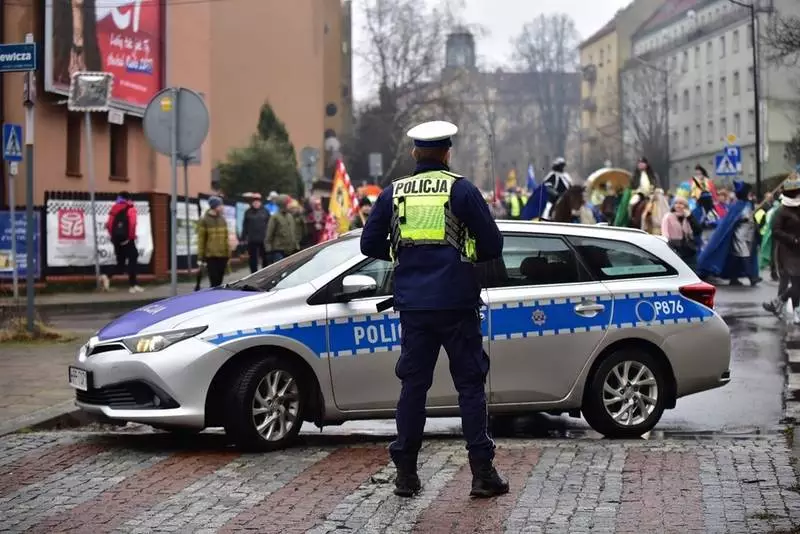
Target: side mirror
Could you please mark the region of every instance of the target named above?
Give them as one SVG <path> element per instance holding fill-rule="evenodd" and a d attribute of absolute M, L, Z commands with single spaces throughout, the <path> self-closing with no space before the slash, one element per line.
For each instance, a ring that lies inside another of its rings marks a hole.
<path fill-rule="evenodd" d="M 339 296 L 348 299 L 357 298 L 361 296 L 368 296 L 377 291 L 377 282 L 372 277 L 364 275 L 347 275 L 342 282 L 342 291 Z"/>

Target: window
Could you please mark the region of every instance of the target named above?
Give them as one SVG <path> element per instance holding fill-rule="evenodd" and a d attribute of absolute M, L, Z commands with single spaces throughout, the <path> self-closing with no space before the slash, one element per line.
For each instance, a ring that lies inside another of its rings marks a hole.
<path fill-rule="evenodd" d="M 733 74 L 733 87 L 732 91 L 734 96 L 738 96 L 740 93 L 740 75 L 739 71 L 735 71 Z"/>
<path fill-rule="evenodd" d="M 728 133 L 727 128 L 727 118 L 723 116 L 720 120 L 720 137 L 721 139 L 725 139 Z"/>
<path fill-rule="evenodd" d="M 714 124 L 713 120 L 709 120 L 707 124 L 707 143 L 712 143 L 714 140 Z"/>
<path fill-rule="evenodd" d="M 709 81 L 707 85 L 707 100 L 708 110 L 709 112 L 714 109 L 713 108 L 714 97 L 713 88 L 713 82 Z"/>
<path fill-rule="evenodd" d="M 696 124 L 695 129 L 695 143 L 698 144 L 698 145 L 702 143 L 702 135 L 701 126 L 700 124 Z"/>
<path fill-rule="evenodd" d="M 748 70 L 747 87 L 747 91 L 749 92 L 754 90 L 754 71 L 753 67 L 749 67 Z"/>
<path fill-rule="evenodd" d="M 708 41 L 706 47 L 706 62 L 707 64 L 711 64 L 713 60 L 713 43 L 712 41 Z"/>
<path fill-rule="evenodd" d="M 748 132 L 749 134 L 753 134 L 755 129 L 755 117 L 754 110 L 749 110 L 748 113 Z"/>
<path fill-rule="evenodd" d="M 605 52 L 604 49 L 601 49 L 599 53 L 599 66 L 602 67 L 604 63 Z"/>
<path fill-rule="evenodd" d="M 694 50 L 694 68 L 699 68 L 700 66 L 700 61 L 701 51 L 700 46 L 696 46 Z"/>
<path fill-rule="evenodd" d="M 127 126 L 123 125 L 109 124 L 110 146 L 110 176 L 114 178 L 128 178 L 127 159 Z"/>
<path fill-rule="evenodd" d="M 66 167 L 65 172 L 68 176 L 79 177 L 82 175 L 81 170 L 81 125 L 82 114 L 78 113 L 72 113 L 67 111 L 67 128 L 66 151 Z"/>
<path fill-rule="evenodd" d="M 685 89 L 683 93 L 683 109 L 684 111 L 688 111 L 690 107 L 690 98 L 688 89 Z"/>
<path fill-rule="evenodd" d="M 701 85 L 696 85 L 695 90 L 695 95 L 694 99 L 695 105 L 695 111 L 699 114 L 700 110 L 702 99 Z"/>
<path fill-rule="evenodd" d="M 726 54 L 726 39 L 724 35 L 719 38 L 720 48 L 720 53 L 719 58 L 724 58 Z"/>
<path fill-rule="evenodd" d="M 740 48 L 740 35 L 739 30 L 735 30 L 733 33 L 732 40 L 732 52 L 735 54 L 739 52 Z"/>
<path fill-rule="evenodd" d="M 720 80 L 719 93 L 721 106 L 725 106 L 727 90 L 726 77 L 721 77 Z"/>
<path fill-rule="evenodd" d="M 682 72 L 684 72 L 684 73 L 688 71 L 689 63 L 689 51 L 687 50 L 683 52 L 682 68 Z"/>
<path fill-rule="evenodd" d="M 230 286 L 234 289 L 244 286 L 252 286 L 264 291 L 296 287 L 309 282 L 329 272 L 332 266 L 340 265 L 360 255 L 360 240 L 357 236 L 333 241 L 329 241 L 319 246 L 306 249 L 294 254 L 236 282 Z"/>
<path fill-rule="evenodd" d="M 508 287 L 532 285 L 549 285 L 589 281 L 590 278 L 578 261 L 573 251 L 564 240 L 559 237 L 506 234 L 504 238 L 502 261 L 498 260 L 477 265 L 485 287 Z"/>
<path fill-rule="evenodd" d="M 741 136 L 741 117 L 739 113 L 734 113 L 733 118 L 733 132 L 737 137 Z"/>
<path fill-rule="evenodd" d="M 689 148 L 690 140 L 690 133 L 688 125 L 687 127 L 684 127 L 683 134 L 683 146 L 684 150 Z"/>
<path fill-rule="evenodd" d="M 673 93 L 672 99 L 672 103 L 671 107 L 674 114 L 678 112 L 678 98 L 677 93 Z"/>
<path fill-rule="evenodd" d="M 677 149 L 679 146 L 679 135 L 677 131 L 672 132 L 672 145 L 673 149 Z"/>
<path fill-rule="evenodd" d="M 753 26 L 750 24 L 748 24 L 747 29 L 747 48 L 750 49 L 752 48 L 753 40 Z"/>
<path fill-rule="evenodd" d="M 677 274 L 674 268 L 647 251 L 627 242 L 614 240 L 577 237 L 569 237 L 571 242 L 585 262 L 594 276 L 601 280 L 619 280 L 637 278 L 657 277 Z"/>

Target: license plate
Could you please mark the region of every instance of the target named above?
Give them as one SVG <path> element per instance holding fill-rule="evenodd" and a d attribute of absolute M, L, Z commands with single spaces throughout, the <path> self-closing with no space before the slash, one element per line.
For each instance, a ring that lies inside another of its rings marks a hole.
<path fill-rule="evenodd" d="M 69 367 L 69 382 L 70 386 L 83 391 L 88 391 L 88 374 L 85 370 L 73 367 Z"/>

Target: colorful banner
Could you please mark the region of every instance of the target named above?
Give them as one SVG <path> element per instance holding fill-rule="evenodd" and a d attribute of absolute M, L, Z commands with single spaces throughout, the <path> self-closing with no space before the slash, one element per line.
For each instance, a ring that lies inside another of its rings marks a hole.
<path fill-rule="evenodd" d="M 12 257 L 12 245 L 16 250 L 17 271 L 19 279 L 23 279 L 26 275 L 27 254 L 26 249 L 26 213 L 18 211 L 14 213 L 16 224 L 15 229 L 16 239 L 12 239 L 11 216 L 10 211 L 0 211 L 0 279 L 9 279 L 13 278 Z M 35 277 L 40 278 L 40 215 L 37 210 L 34 214 L 33 244 L 34 248 L 34 255 L 33 260 Z"/>
<path fill-rule="evenodd" d="M 46 201 L 46 219 L 47 243 L 46 258 L 48 267 L 77 267 L 94 265 L 94 233 L 97 232 L 100 265 L 110 265 L 116 263 L 114 251 L 106 225 L 111 208 L 116 201 L 110 200 L 97 200 L 95 204 L 97 229 L 91 226 L 90 201 L 82 199 L 51 199 Z M 153 254 L 153 242 L 150 207 L 150 202 L 137 200 L 134 204 L 137 212 L 136 243 L 139 252 L 138 261 L 139 265 L 149 265 Z"/>
<path fill-rule="evenodd" d="M 199 210 L 197 201 L 194 199 L 190 199 L 189 204 L 189 218 L 187 224 L 186 213 L 186 201 L 177 201 L 177 211 L 176 215 L 177 223 L 177 232 L 176 236 L 177 244 L 177 256 L 187 256 L 187 250 L 186 227 L 189 223 L 189 233 L 191 252 L 192 256 L 197 254 L 197 223 L 199 219 Z"/>
<path fill-rule="evenodd" d="M 114 75 L 112 99 L 118 107 L 140 115 L 150 100 L 162 87 L 162 39 L 163 31 L 162 10 L 163 2 L 156 0 L 84 0 L 80 3 L 75 0 L 45 1 L 45 90 L 67 95 L 72 74 L 77 71 L 104 71 Z"/>
<path fill-rule="evenodd" d="M 329 208 L 329 213 L 337 221 L 337 230 L 339 234 L 349 231 L 352 218 L 358 210 L 359 207 L 356 192 L 351 182 L 350 178 L 342 161 L 337 159 L 331 194 Z"/>

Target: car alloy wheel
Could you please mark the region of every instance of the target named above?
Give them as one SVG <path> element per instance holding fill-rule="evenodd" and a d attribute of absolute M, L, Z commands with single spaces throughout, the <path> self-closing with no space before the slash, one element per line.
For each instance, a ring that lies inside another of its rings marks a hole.
<path fill-rule="evenodd" d="M 642 362 L 626 360 L 615 365 L 606 375 L 603 384 L 603 404 L 608 415 L 618 424 L 622 426 L 635 426 L 644 423 L 651 416 L 657 405 L 659 393 L 658 385 L 654 373 Z"/>
<path fill-rule="evenodd" d="M 256 388 L 254 393 L 252 407 L 253 422 L 259 434 L 267 441 L 279 441 L 283 439 L 293 430 L 295 425 L 299 424 L 298 418 L 300 406 L 300 396 L 297 381 L 290 373 L 281 369 L 273 369 L 266 374 Z"/>

